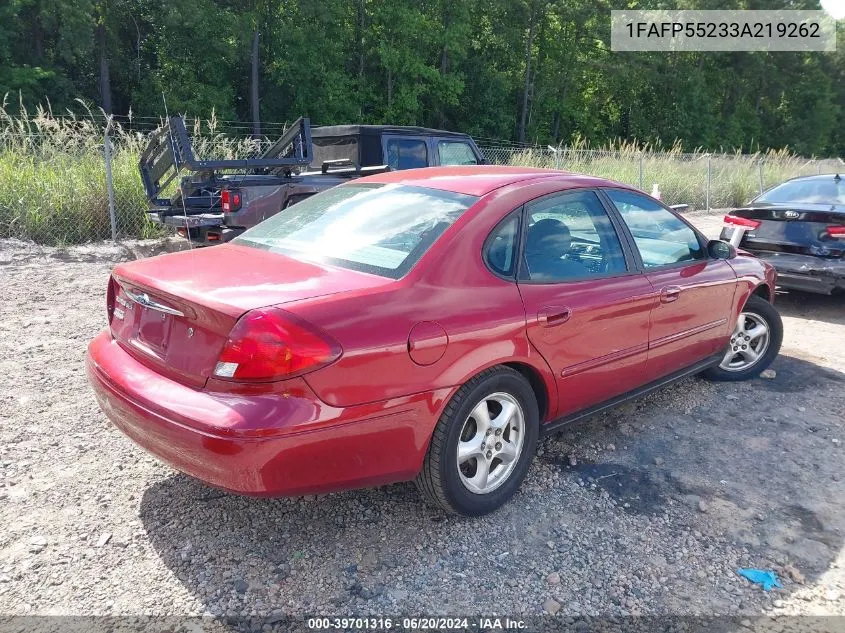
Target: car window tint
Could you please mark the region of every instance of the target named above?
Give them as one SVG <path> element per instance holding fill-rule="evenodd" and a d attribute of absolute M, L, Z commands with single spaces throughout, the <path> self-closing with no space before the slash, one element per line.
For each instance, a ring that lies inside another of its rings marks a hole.
<path fill-rule="evenodd" d="M 471 196 L 421 187 L 392 184 L 350 184 L 332 188 L 310 197 L 256 225 L 235 239 L 237 243 L 282 253 L 303 259 L 325 262 L 333 265 L 395 278 L 401 277 L 415 264 L 445 230 L 461 216 L 478 198 Z"/>
<path fill-rule="evenodd" d="M 512 277 L 515 272 L 516 257 L 518 246 L 519 216 L 515 214 L 502 222 L 495 228 L 487 242 L 485 258 L 490 268 L 495 272 L 506 277 Z"/>
<path fill-rule="evenodd" d="M 440 141 L 438 144 L 438 150 L 439 160 L 441 165 L 474 165 L 478 162 L 469 144 L 465 142 L 451 141 Z"/>
<path fill-rule="evenodd" d="M 645 267 L 657 267 L 680 262 L 697 260 L 705 258 L 705 253 L 694 231 L 682 221 L 655 201 L 645 196 L 631 191 L 607 190 L 606 192 L 616 207 L 631 232 Z"/>
<path fill-rule="evenodd" d="M 387 139 L 387 145 L 388 165 L 395 170 L 401 170 L 426 167 L 428 164 L 426 141 L 418 139 Z"/>
<path fill-rule="evenodd" d="M 595 193 L 588 191 L 561 194 L 535 202 L 527 206 L 527 226 L 523 258 L 527 278 L 533 281 L 557 282 L 574 280 L 625 272 L 626 268 L 623 251 L 617 234 L 606 211 Z"/>

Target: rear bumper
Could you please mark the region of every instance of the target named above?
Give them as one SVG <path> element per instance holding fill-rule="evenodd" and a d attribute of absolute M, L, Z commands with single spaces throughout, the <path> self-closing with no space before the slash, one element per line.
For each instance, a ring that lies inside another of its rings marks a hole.
<path fill-rule="evenodd" d="M 410 480 L 419 471 L 439 410 L 448 394 L 434 392 L 368 405 L 343 408 L 330 407 L 318 400 L 303 379 L 287 381 L 278 393 L 253 395 L 212 392 L 193 389 L 158 374 L 126 353 L 105 331 L 89 344 L 86 366 L 88 378 L 100 405 L 112 423 L 140 446 L 178 470 L 214 486 L 238 493 L 260 496 L 282 496 L 318 493 Z"/>
<path fill-rule="evenodd" d="M 810 255 L 774 252 L 758 251 L 747 249 L 759 258 L 773 265 L 777 271 L 777 285 L 785 288 L 825 294 L 830 294 L 835 290 L 845 290 L 845 259 L 827 259 Z"/>
<path fill-rule="evenodd" d="M 182 236 L 190 236 L 191 241 L 202 244 L 216 244 L 230 241 L 245 231 L 244 227 L 231 227 L 224 224 L 225 219 L 223 213 L 205 213 L 189 215 L 178 214 L 174 215 L 156 212 L 148 212 L 147 217 L 152 222 L 175 228 Z"/>

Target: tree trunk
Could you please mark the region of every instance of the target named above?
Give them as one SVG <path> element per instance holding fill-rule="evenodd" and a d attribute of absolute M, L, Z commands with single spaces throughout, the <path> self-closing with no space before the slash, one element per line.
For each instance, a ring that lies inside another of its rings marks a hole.
<path fill-rule="evenodd" d="M 519 142 L 525 142 L 526 123 L 529 100 L 529 95 L 531 75 L 531 55 L 535 31 L 536 9 L 535 1 L 531 1 L 529 31 L 526 45 L 525 62 L 525 74 L 523 99 L 518 138 Z"/>
<path fill-rule="evenodd" d="M 253 134 L 256 138 L 261 136 L 260 112 L 259 91 L 259 49 L 260 33 L 256 26 L 253 39 L 251 61 L 251 102 L 253 129 Z"/>
<path fill-rule="evenodd" d="M 359 0 L 357 11 L 357 30 L 356 39 L 358 47 L 358 90 L 359 112 L 359 121 L 361 121 L 363 115 L 364 99 L 364 80 L 365 58 L 365 45 L 364 41 L 365 19 L 365 11 L 364 0 Z"/>
<path fill-rule="evenodd" d="M 43 60 L 44 56 L 44 50 L 43 31 L 40 16 L 36 7 L 35 15 L 32 23 L 33 25 L 33 40 L 35 53 L 35 57 L 34 61 L 40 64 Z"/>
<path fill-rule="evenodd" d="M 108 62 L 106 35 L 105 24 L 101 21 L 97 27 L 97 36 L 99 52 L 99 67 L 100 75 L 99 79 L 101 98 L 101 106 L 104 112 L 108 114 L 112 114 L 112 104 L 110 82 L 109 60 Z"/>
<path fill-rule="evenodd" d="M 448 39 L 448 32 L 451 26 L 451 19 L 450 4 L 451 0 L 445 0 L 443 7 L 443 20 L 442 24 L 444 32 L 444 41 L 441 54 L 439 73 L 442 78 L 449 72 L 451 63 L 449 52 Z M 446 123 L 446 117 L 444 104 L 440 101 L 437 105 L 438 117 L 438 127 L 444 128 Z"/>
<path fill-rule="evenodd" d="M 392 104 L 393 82 L 392 70 L 389 67 L 387 70 L 387 106 L 388 112 L 391 108 Z"/>

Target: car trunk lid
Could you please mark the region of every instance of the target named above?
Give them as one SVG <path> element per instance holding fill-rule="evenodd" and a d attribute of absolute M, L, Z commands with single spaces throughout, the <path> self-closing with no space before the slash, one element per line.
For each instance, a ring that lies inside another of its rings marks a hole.
<path fill-rule="evenodd" d="M 161 256 L 120 265 L 114 270 L 109 290 L 109 316 L 111 332 L 120 345 L 140 361 L 172 379 L 197 388 L 204 386 L 212 372 L 230 332 L 239 318 L 250 310 L 273 305 L 284 304 L 340 292 L 361 290 L 391 283 L 390 279 L 364 273 L 307 262 L 244 246 L 226 245 Z"/>
<path fill-rule="evenodd" d="M 803 204 L 799 206 L 778 205 L 752 206 L 731 211 L 730 215 L 754 220 L 760 223 L 758 227 L 746 232 L 741 243 L 743 247 L 756 251 L 780 252 L 831 257 L 841 257 L 845 249 L 845 240 L 833 238 L 828 233 L 829 227 L 845 225 L 845 210 L 829 205 Z"/>

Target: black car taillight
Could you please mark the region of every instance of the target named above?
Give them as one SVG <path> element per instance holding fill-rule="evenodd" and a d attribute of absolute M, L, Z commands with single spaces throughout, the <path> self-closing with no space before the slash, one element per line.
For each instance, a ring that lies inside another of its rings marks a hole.
<path fill-rule="evenodd" d="M 836 226 L 828 226 L 826 230 L 827 236 L 831 238 L 845 239 L 845 226 L 838 225 Z"/>
<path fill-rule="evenodd" d="M 223 189 L 221 192 L 221 207 L 224 212 L 234 212 L 241 208 L 241 192 L 236 189 Z"/>
<path fill-rule="evenodd" d="M 724 216 L 723 223 L 727 226 L 736 228 L 737 227 L 747 230 L 752 230 L 756 229 L 760 226 L 761 222 L 752 219 L 740 217 L 728 214 Z"/>

